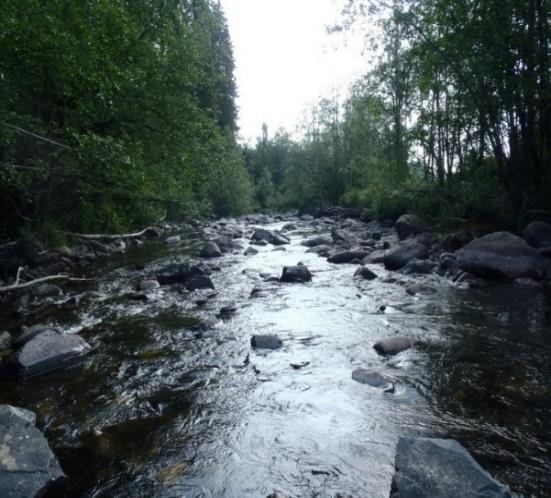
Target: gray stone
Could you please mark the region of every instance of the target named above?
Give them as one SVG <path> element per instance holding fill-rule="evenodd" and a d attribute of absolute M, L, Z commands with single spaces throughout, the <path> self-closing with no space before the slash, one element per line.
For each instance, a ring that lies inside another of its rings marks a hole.
<path fill-rule="evenodd" d="M 248 247 L 246 251 L 245 250 L 244 255 L 248 256 L 257 255 L 259 251 L 256 249 L 252 247 Z"/>
<path fill-rule="evenodd" d="M 413 259 L 426 259 L 428 256 L 428 249 L 423 245 L 414 241 L 406 241 L 408 242 L 403 242 L 386 251 L 384 255 L 384 266 L 389 270 L 398 270 L 404 267 Z"/>
<path fill-rule="evenodd" d="M 319 235 L 321 236 L 315 236 L 307 239 L 301 242 L 301 245 L 308 247 L 313 247 L 325 245 L 330 245 L 333 243 L 333 239 L 327 236 L 323 236 Z"/>
<path fill-rule="evenodd" d="M 265 241 L 274 245 L 281 245 L 290 243 L 290 239 L 281 233 L 277 231 L 273 231 L 261 228 L 259 228 L 253 233 L 252 240 L 259 241 Z"/>
<path fill-rule="evenodd" d="M 273 349 L 271 350 L 277 349 L 283 346 L 283 342 L 278 336 L 272 335 L 254 335 L 251 339 L 251 346 L 256 349 Z"/>
<path fill-rule="evenodd" d="M 373 347 L 378 353 L 385 355 L 394 355 L 405 350 L 409 349 L 415 345 L 418 341 L 415 338 L 398 336 L 384 339 L 377 342 Z"/>
<path fill-rule="evenodd" d="M 413 259 L 402 269 L 402 272 L 407 275 L 414 274 L 427 274 L 431 272 L 434 267 L 434 265 L 428 261 L 425 260 Z"/>
<path fill-rule="evenodd" d="M 363 368 L 357 368 L 352 373 L 352 379 L 360 383 L 369 385 L 376 388 L 381 389 L 387 392 L 394 392 L 394 384 L 385 376 L 375 371 Z"/>
<path fill-rule="evenodd" d="M 22 347 L 6 360 L 2 367 L 2 373 L 5 375 L 14 375 L 21 376 L 34 375 L 61 368 L 65 366 L 70 362 L 75 359 L 90 351 L 91 347 L 84 339 L 75 334 L 62 334 L 55 330 L 47 330 L 40 333 L 25 343 Z"/>
<path fill-rule="evenodd" d="M 349 250 L 351 251 L 346 251 L 338 253 L 328 258 L 329 262 L 338 264 L 349 263 L 356 259 L 361 260 L 366 257 L 369 253 L 368 251 L 360 250 Z"/>
<path fill-rule="evenodd" d="M 57 329 L 50 326 L 37 324 L 30 327 L 22 326 L 20 332 L 17 336 L 13 338 L 13 347 L 17 349 L 37 335 L 43 332 L 50 330 L 57 332 Z"/>
<path fill-rule="evenodd" d="M 549 247 L 551 246 L 551 225 L 540 221 L 536 221 L 528 224 L 524 230 L 522 234 L 524 238 L 531 246 L 536 248 Z"/>
<path fill-rule="evenodd" d="M 464 270 L 477 276 L 484 278 L 511 279 L 526 277 L 538 280 L 543 278 L 548 261 L 545 257 L 539 254 L 538 250 L 532 247 L 522 238 L 507 232 L 496 232 L 474 240 L 460 250 L 456 252 L 459 267 Z"/>
<path fill-rule="evenodd" d="M 360 276 L 364 279 L 367 280 L 372 280 L 377 278 L 377 275 L 370 270 L 366 266 L 362 266 L 355 271 L 354 275 L 355 277 Z"/>
<path fill-rule="evenodd" d="M 214 242 L 207 242 L 203 247 L 200 253 L 200 257 L 203 258 L 215 258 L 220 257 L 222 256 L 222 252 L 219 246 Z"/>
<path fill-rule="evenodd" d="M 384 261 L 385 250 L 375 250 L 366 256 L 362 259 L 362 263 L 367 264 L 377 264 L 385 262 Z"/>
<path fill-rule="evenodd" d="M 297 266 L 284 267 L 282 273 L 280 280 L 282 282 L 292 283 L 297 282 L 306 282 L 311 281 L 312 277 L 311 273 L 306 266 L 302 265 L 295 265 Z"/>
<path fill-rule="evenodd" d="M 214 285 L 212 281 L 208 276 L 204 275 L 191 275 L 186 281 L 186 289 L 190 291 L 198 290 L 203 289 L 215 289 Z"/>
<path fill-rule="evenodd" d="M 497 481 L 477 463 L 464 447 L 454 440 L 401 437 L 398 442 L 395 460 L 395 469 L 390 498 L 511 498 L 511 494 L 508 488 Z"/>
<path fill-rule="evenodd" d="M 5 498 L 36 498 L 41 497 L 48 493 L 62 492 L 62 488 L 65 482 L 65 476 L 56 458 L 43 435 L 34 426 L 36 419 L 35 414 L 27 410 L 6 405 L 0 405 L 0 497 Z"/>
<path fill-rule="evenodd" d="M 429 228 L 425 222 L 415 215 L 409 214 L 402 215 L 395 223 L 394 226 L 400 240 L 425 232 L 429 230 Z"/>

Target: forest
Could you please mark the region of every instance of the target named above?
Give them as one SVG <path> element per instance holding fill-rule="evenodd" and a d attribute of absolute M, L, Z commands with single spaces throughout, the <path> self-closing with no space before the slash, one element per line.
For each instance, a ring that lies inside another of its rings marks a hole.
<path fill-rule="evenodd" d="M 548 216 L 551 205 L 551 148 L 549 44 L 550 35 L 549 6 L 546 0 L 458 0 L 393 0 L 389 2 L 348 0 L 331 30 L 340 32 L 355 26 L 369 27 L 365 55 L 373 60 L 372 70 L 352 86 L 345 100 L 328 96 L 311 109 L 297 133 L 263 128 L 256 145 L 239 144 L 232 44 L 220 2 L 208 0 L 91 0 L 83 2 L 24 0 L 2 1 L 0 80 L 0 213 L 3 236 L 12 238 L 36 231 L 49 240 L 62 230 L 115 232 L 143 225 L 165 216 L 170 219 L 296 209 L 306 212 L 316 207 L 340 204 L 365 208 L 375 216 L 392 219 L 409 210 L 436 220 L 469 221 L 517 228 L 529 219 Z"/>

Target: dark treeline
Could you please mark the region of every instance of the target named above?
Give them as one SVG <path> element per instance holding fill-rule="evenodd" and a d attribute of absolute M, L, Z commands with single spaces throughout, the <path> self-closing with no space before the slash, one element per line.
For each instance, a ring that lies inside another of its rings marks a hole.
<path fill-rule="evenodd" d="M 6 236 L 41 227 L 52 233 L 58 228 L 83 231 L 117 231 L 159 219 L 166 210 L 169 217 L 204 213 L 221 214 L 249 210 L 250 187 L 241 152 L 235 143 L 236 115 L 232 49 L 225 19 L 218 3 L 210 0 L 5 0 L 1 1 L 0 45 L 0 216 Z"/>
<path fill-rule="evenodd" d="M 256 147 L 247 151 L 247 163 L 255 185 L 255 202 L 262 208 L 299 206 L 303 208 L 339 203 L 369 207 L 382 216 L 396 216 L 410 209 L 429 216 L 486 221 L 499 224 L 512 224 L 551 209 L 551 149 L 549 44 L 550 40 L 549 4 L 547 0 L 463 0 L 451 2 L 443 0 L 394 0 L 389 3 L 349 0 L 343 12 L 343 23 L 335 30 L 371 23 L 370 46 L 377 61 L 373 70 L 354 86 L 344 104 L 337 99 L 323 99 L 304 122 L 300 141 L 293 141 L 282 131 L 270 139 L 265 130 Z"/>
<path fill-rule="evenodd" d="M 0 207 L 3 235 L 12 237 L 39 230 L 47 235 L 65 230 L 118 232 L 167 217 L 234 214 L 254 209 L 310 208 L 340 203 L 368 208 L 380 216 L 396 216 L 410 209 L 433 217 L 484 220 L 505 224 L 540 215 L 551 208 L 551 150 L 549 42 L 550 26 L 548 0 L 456 0 L 391 0 L 390 4 L 369 0 L 347 0 L 338 30 L 370 26 L 367 56 L 373 58 L 373 70 L 354 85 L 345 101 L 333 97 L 322 100 L 305 119 L 298 141 L 282 130 L 271 137 L 266 127 L 254 148 L 238 146 L 232 48 L 223 12 L 216 0 L 3 0 L 1 8 L 0 41 Z"/>

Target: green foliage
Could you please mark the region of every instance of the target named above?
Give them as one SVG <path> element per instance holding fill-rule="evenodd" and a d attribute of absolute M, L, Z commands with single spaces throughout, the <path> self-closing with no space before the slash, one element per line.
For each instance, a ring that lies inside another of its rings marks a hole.
<path fill-rule="evenodd" d="M 172 218 L 210 212 L 240 212 L 248 208 L 250 195 L 244 162 L 235 142 L 236 116 L 232 50 L 225 20 L 218 2 L 207 0 L 95 0 L 91 2 L 68 2 L 64 0 L 4 0 L 2 4 L 3 23 L 0 29 L 0 181 L 0 215 L 5 222 L 5 230 L 13 234 L 24 225 L 38 226 L 53 220 L 59 226 L 81 231 L 116 231 L 150 222 L 166 211 Z"/>

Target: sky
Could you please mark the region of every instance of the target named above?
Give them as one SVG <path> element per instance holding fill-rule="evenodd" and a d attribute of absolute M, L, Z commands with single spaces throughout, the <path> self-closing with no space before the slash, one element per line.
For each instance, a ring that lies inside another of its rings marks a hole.
<path fill-rule="evenodd" d="M 364 73 L 366 66 L 362 52 L 362 37 L 349 34 L 327 34 L 327 27 L 339 20 L 339 0 L 220 0 L 227 18 L 233 45 L 236 68 L 235 74 L 238 90 L 238 99 L 240 136 L 245 141 L 254 141 L 261 133 L 262 123 L 266 122 L 271 136 L 280 126 L 293 133 L 307 109 L 321 98 L 333 95 L 336 88 L 341 96 L 345 95 L 348 85 Z"/>

